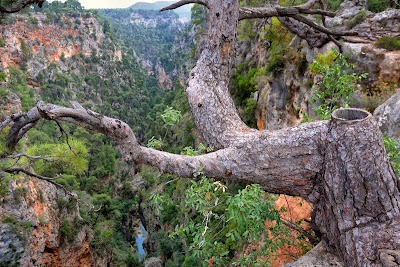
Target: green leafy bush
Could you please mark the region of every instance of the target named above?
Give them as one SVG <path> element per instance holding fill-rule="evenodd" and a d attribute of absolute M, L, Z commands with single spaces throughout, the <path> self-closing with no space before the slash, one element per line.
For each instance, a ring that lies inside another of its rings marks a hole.
<path fill-rule="evenodd" d="M 5 88 L 1 86 L 0 87 L 0 99 L 4 99 L 9 93 L 9 92 L 10 91 Z"/>
<path fill-rule="evenodd" d="M 367 0 L 368 10 L 369 10 L 375 13 L 381 12 L 385 10 L 390 7 L 391 1 L 392 0 Z"/>
<path fill-rule="evenodd" d="M 115 233 L 115 223 L 111 220 L 102 220 L 96 224 L 94 229 L 95 235 L 94 233 L 94 238 L 91 243 L 94 247 L 99 248 L 109 245 Z"/>
<path fill-rule="evenodd" d="M 395 171 L 398 178 L 400 178 L 400 143 L 398 140 L 385 136 L 384 139 L 383 139 L 386 151 L 390 159 L 392 165 Z"/>
<path fill-rule="evenodd" d="M 61 225 L 59 229 L 59 234 L 63 237 L 65 237 L 68 242 L 72 242 L 75 238 L 79 231 L 77 227 L 68 219 L 64 219 L 61 224 Z"/>
<path fill-rule="evenodd" d="M 0 81 L 4 81 L 7 76 L 6 74 L 0 71 Z"/>
<path fill-rule="evenodd" d="M 288 51 L 288 45 L 292 38 L 292 36 L 288 30 L 281 23 L 275 16 L 271 20 L 272 26 L 270 27 L 265 26 L 264 31 L 265 31 L 264 38 L 269 42 L 270 46 L 269 50 L 270 56 L 266 68 L 267 72 L 271 73 L 276 74 L 282 71 L 284 67 L 285 61 L 285 55 Z"/>
<path fill-rule="evenodd" d="M 382 48 L 390 51 L 399 50 L 400 50 L 400 38 L 394 37 L 385 36 L 380 38 L 376 41 L 376 45 L 378 48 Z"/>
<path fill-rule="evenodd" d="M 327 9 L 333 11 L 337 11 L 340 7 L 340 6 L 343 1 L 344 0 L 328 0 L 327 3 Z"/>
<path fill-rule="evenodd" d="M 6 44 L 4 40 L 0 37 L 0 47 L 4 47 Z"/>
<path fill-rule="evenodd" d="M 12 179 L 11 175 L 7 174 L 0 174 L 0 199 L 4 199 L 7 200 L 8 195 L 9 191 L 10 183 Z"/>
<path fill-rule="evenodd" d="M 319 82 L 312 89 L 310 100 L 319 105 L 314 109 L 314 113 L 321 119 L 329 119 L 333 111 L 338 108 L 347 106 L 354 100 L 350 97 L 355 91 L 358 85 L 357 83 L 363 78 L 366 78 L 367 74 L 366 73 L 359 75 L 352 73 L 353 65 L 348 62 L 348 55 L 341 54 L 336 50 L 332 50 L 325 54 L 319 54 L 310 66 L 311 74 L 317 76 Z"/>
<path fill-rule="evenodd" d="M 365 10 L 360 10 L 355 16 L 347 21 L 346 24 L 347 29 L 351 29 L 360 24 L 367 18 L 367 11 Z"/>
<path fill-rule="evenodd" d="M 14 232 L 20 241 L 26 241 L 29 236 L 29 234 L 32 228 L 32 225 L 30 221 L 24 221 L 19 220 L 13 216 L 11 215 L 4 214 L 2 218 L 2 223 L 7 224 L 11 227 L 13 232 Z"/>
<path fill-rule="evenodd" d="M 172 126 L 176 124 L 182 117 L 181 112 L 171 107 L 168 107 L 168 108 L 164 110 L 164 112 L 161 116 L 161 117 L 164 122 L 166 126 Z"/>
<path fill-rule="evenodd" d="M 164 236 L 160 245 L 161 253 L 168 258 L 171 267 L 179 258 L 174 252 L 185 256 L 182 266 L 191 266 L 195 261 L 195 266 L 207 266 L 212 260 L 213 266 L 256 266 L 258 257 L 263 257 L 263 262 L 267 263 L 269 258 L 282 246 L 288 242 L 285 237 L 287 233 L 280 221 L 279 213 L 274 207 L 275 198 L 271 195 L 266 194 L 258 185 L 249 185 L 241 189 L 230 187 L 218 181 L 204 177 L 197 181 L 187 181 L 186 186 L 178 181 L 173 190 L 165 190 L 166 194 L 153 194 L 151 198 L 152 205 L 163 222 L 175 228 L 167 239 L 161 230 L 158 234 Z M 233 253 L 253 242 L 262 241 L 265 247 L 246 256 L 232 258 Z M 266 228 L 264 224 L 266 220 L 274 221 L 273 226 Z M 251 258 L 245 265 L 241 264 L 243 260 Z M 286 233 L 279 237 L 277 233 Z M 166 195 L 176 196 L 172 199 Z M 178 202 L 174 198 L 179 195 Z M 268 234 L 273 232 L 273 238 Z M 177 237 L 181 239 L 179 243 Z"/>

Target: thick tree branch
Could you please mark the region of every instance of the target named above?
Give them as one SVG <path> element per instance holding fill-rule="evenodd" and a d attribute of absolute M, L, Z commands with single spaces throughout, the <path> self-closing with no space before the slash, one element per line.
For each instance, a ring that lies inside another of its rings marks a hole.
<path fill-rule="evenodd" d="M 282 7 L 276 6 L 278 7 L 254 7 L 256 8 L 241 7 L 239 10 L 239 20 L 247 19 L 262 18 L 275 17 L 282 16 L 282 17 L 286 16 L 306 14 L 317 14 L 332 17 L 336 16 L 336 13 L 320 9 L 307 9 L 300 7 L 292 6 L 294 7 Z"/>
<path fill-rule="evenodd" d="M 298 14 L 293 14 L 295 15 L 287 15 L 290 17 L 307 25 L 321 32 L 329 35 L 338 36 L 354 36 L 359 34 L 358 32 L 354 31 L 336 31 L 328 29 L 323 26 L 317 24 L 311 20 L 303 16 Z"/>
<path fill-rule="evenodd" d="M 21 10 L 27 6 L 34 4 L 36 4 L 41 8 L 45 0 L 25 0 L 23 1 L 14 1 L 17 2 L 17 3 L 9 7 L 5 7 L 0 5 L 0 13 L 13 13 L 17 12 Z"/>
<path fill-rule="evenodd" d="M 199 4 L 204 6 L 208 8 L 209 10 L 209 5 L 207 0 L 181 0 L 177 2 L 161 9 L 160 11 L 164 11 L 171 10 L 175 9 L 187 4 Z"/>
<path fill-rule="evenodd" d="M 33 108 L 27 112 L 12 118 L 13 123 L 7 136 L 6 145 L 9 151 L 13 151 L 18 142 L 29 129 L 41 119 L 56 120 L 70 122 L 78 125 L 89 130 L 94 130 L 104 134 L 118 141 L 118 144 L 127 156 L 131 155 L 133 156 L 138 148 L 138 143 L 130 127 L 125 123 L 119 120 L 107 117 L 81 107 L 73 108 L 68 108 L 51 104 L 46 104 L 43 102 L 39 102 L 36 107 Z M 130 151 L 125 150 L 128 146 Z"/>
<path fill-rule="evenodd" d="M 71 196 L 75 199 L 77 199 L 77 195 L 75 193 L 71 192 L 62 185 L 55 182 L 53 181 L 58 178 L 60 177 L 57 177 L 51 178 L 36 174 L 29 171 L 23 168 L 8 168 L 3 170 L 4 172 L 12 174 L 19 173 L 21 172 L 27 175 L 41 180 L 46 181 L 54 185 L 59 188 L 60 188 L 67 194 Z"/>
<path fill-rule="evenodd" d="M 124 122 L 101 115 L 81 107 L 69 108 L 39 102 L 37 106 L 21 116 L 12 124 L 7 140 L 7 144 L 12 150 L 19 139 L 14 135 L 25 128 L 25 124 L 37 123 L 41 118 L 70 122 L 91 130 L 106 134 L 118 143 L 118 147 L 126 160 L 131 161 L 135 164 L 146 163 L 157 167 L 162 171 L 171 173 L 184 177 L 196 177 L 201 173 L 207 176 L 222 179 L 240 180 L 246 183 L 258 183 L 265 189 L 271 192 L 282 193 L 299 196 L 312 200 L 312 196 L 315 180 L 322 168 L 323 157 L 321 150 L 326 129 L 326 122 L 320 122 L 301 125 L 300 127 L 270 133 L 266 131 L 237 131 L 230 134 L 232 139 L 229 147 L 202 156 L 183 156 L 155 150 L 140 146 L 137 141 L 130 127 Z"/>
<path fill-rule="evenodd" d="M 304 10 L 293 7 L 288 8 L 284 7 L 269 7 L 255 8 L 251 8 L 242 7 L 240 10 L 239 20 L 248 19 L 260 18 L 277 17 L 290 17 L 311 27 L 323 33 L 336 36 L 351 36 L 358 35 L 358 32 L 352 31 L 337 31 L 331 30 L 323 26 L 317 24 L 310 19 L 301 15 L 302 14 L 320 14 L 326 16 L 335 16 L 335 13 L 323 10 L 315 9 L 317 10 Z M 292 28 L 288 26 L 289 30 Z"/>

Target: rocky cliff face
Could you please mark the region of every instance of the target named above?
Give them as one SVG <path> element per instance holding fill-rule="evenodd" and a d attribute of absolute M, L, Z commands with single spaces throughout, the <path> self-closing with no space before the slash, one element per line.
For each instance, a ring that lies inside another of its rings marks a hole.
<path fill-rule="evenodd" d="M 92 234 L 86 228 L 77 229 L 67 228 L 67 222 L 75 222 L 79 215 L 76 209 L 76 201 L 69 196 L 61 189 L 56 187 L 48 182 L 40 181 L 21 176 L 19 179 L 14 179 L 10 182 L 7 196 L 3 198 L 0 207 L 0 251 L 1 259 L 0 263 L 10 266 L 94 266 L 94 260 L 89 245 Z M 71 236 L 68 231 L 73 232 Z"/>
<path fill-rule="evenodd" d="M 76 200 L 63 190 L 48 182 L 42 181 L 35 178 L 30 178 L 25 175 L 16 175 L 11 178 L 8 174 L 0 173 L 1 184 L 0 207 L 0 266 L 53 266 L 57 267 L 76 266 L 94 266 L 96 261 L 107 260 L 107 254 L 94 260 L 89 244 L 93 235 L 90 229 L 83 227 L 79 229 L 73 229 L 67 226 L 77 221 L 79 216 Z M 1 119 L 12 113 L 20 112 L 22 108 L 20 98 L 13 93 L 1 100 Z"/>
<path fill-rule="evenodd" d="M 309 97 L 310 91 L 314 81 L 307 66 L 312 63 L 318 53 L 324 53 L 332 49 L 340 49 L 332 42 L 320 48 L 310 48 L 306 42 L 296 37 L 291 41 L 287 52 L 284 57 L 284 66 L 281 71 L 275 73 L 257 77 L 255 98 L 257 102 L 256 114 L 258 128 L 273 130 L 298 125 L 303 119 L 303 114 L 307 113 L 312 116 L 314 104 L 310 102 Z M 345 37 L 342 44 L 343 51 L 351 54 L 351 61 L 355 66 L 356 73 L 369 73 L 368 78 L 361 82 L 361 87 L 354 97 L 356 101 L 352 106 L 370 109 L 371 112 L 393 94 L 396 88 L 400 86 L 400 51 L 389 51 L 375 47 L 376 39 L 385 36 L 398 36 L 400 21 L 400 10 L 389 10 L 376 14 L 367 11 L 366 19 L 353 29 L 363 33 L 361 37 Z M 239 61 L 246 60 L 259 67 L 265 66 L 272 58 L 264 39 L 260 37 L 257 42 L 253 42 L 249 48 L 239 47 L 242 51 L 246 52 L 245 56 L 239 57 Z M 362 8 L 354 5 L 351 1 L 345 1 L 339 12 L 340 16 L 329 22 L 330 27 L 349 27 L 348 23 Z"/>
<path fill-rule="evenodd" d="M 110 252 L 95 256 L 89 244 L 93 238 L 93 231 L 84 226 L 79 228 L 79 214 L 76 201 L 63 190 L 47 182 L 21 175 L 17 175 L 12 178 L 1 172 L 1 185 L 3 193 L 0 197 L 0 265 L 5 266 L 106 266 L 111 260 Z M 122 56 L 121 50 L 111 43 L 104 33 L 100 22 L 92 17 L 70 17 L 62 16 L 60 22 L 54 23 L 47 15 L 33 13 L 28 15 L 13 15 L 8 18 L 8 24 L 0 24 L 0 37 L 4 44 L 0 48 L 0 70 L 5 73 L 9 73 L 9 67 L 20 67 L 28 74 L 27 83 L 38 94 L 42 89 L 42 82 L 56 78 L 60 70 L 67 72 L 75 69 L 75 74 L 79 74 L 79 65 L 68 59 L 81 55 L 88 57 L 94 54 L 99 55 L 108 54 L 111 61 L 120 61 Z M 22 112 L 21 99 L 15 92 L 9 92 L 4 98 L 0 99 L 1 119 L 12 113 Z M 102 69 L 98 67 L 97 72 L 101 75 Z M 107 45 L 113 45 L 107 49 L 102 48 Z M 66 88 L 70 89 L 74 86 L 70 84 Z M 0 86 L 5 85 L 0 80 Z"/>
<path fill-rule="evenodd" d="M 120 38 L 125 39 L 125 43 L 132 48 L 132 52 L 138 61 L 146 70 L 149 75 L 154 75 L 157 79 L 159 87 L 170 90 L 174 88 L 176 82 L 184 84 L 186 68 L 184 66 L 185 61 L 188 60 L 188 56 L 194 45 L 192 35 L 185 24 L 181 23 L 178 15 L 172 12 L 160 12 L 153 10 L 146 10 L 125 9 L 121 10 L 106 10 L 100 11 L 111 21 L 116 22 L 121 29 Z M 148 46 L 149 43 L 155 43 L 155 45 Z"/>
<path fill-rule="evenodd" d="M 70 17 L 62 16 L 57 23 L 53 22 L 46 14 L 37 13 L 33 13 L 28 15 L 17 15 L 11 16 L 8 20 L 9 24 L 0 24 L 0 36 L 4 42 L 3 47 L 0 47 L 0 65 L 3 70 L 7 71 L 8 66 L 24 65 L 33 80 L 37 80 L 38 74 L 46 68 L 53 62 L 58 62 L 79 54 L 90 57 L 93 53 L 102 56 L 103 52 L 102 46 L 110 45 L 98 20 L 92 17 Z M 121 50 L 114 46 L 113 60 L 121 60 Z"/>

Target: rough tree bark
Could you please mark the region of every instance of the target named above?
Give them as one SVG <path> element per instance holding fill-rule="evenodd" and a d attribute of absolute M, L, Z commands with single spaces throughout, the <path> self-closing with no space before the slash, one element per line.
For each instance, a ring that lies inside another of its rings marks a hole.
<path fill-rule="evenodd" d="M 240 18 L 239 0 L 224 0 L 196 1 L 184 0 L 165 9 L 171 9 L 190 2 L 200 3 L 208 8 L 207 42 L 196 65 L 191 72 L 186 89 L 194 119 L 203 141 L 217 149 L 215 152 L 195 157 L 176 155 L 143 147 L 137 141 L 130 127 L 122 121 L 97 114 L 74 103 L 71 109 L 41 102 L 28 112 L 9 116 L 0 126 L 0 131 L 7 125 L 11 125 L 6 144 L 11 152 L 23 135 L 41 119 L 71 122 L 90 130 L 101 132 L 116 140 L 124 158 L 135 166 L 146 163 L 157 167 L 161 170 L 185 177 L 196 177 L 200 169 L 205 175 L 218 178 L 239 180 L 249 183 L 258 183 L 268 192 L 281 193 L 302 197 L 315 205 L 315 221 L 330 251 L 338 256 L 345 266 L 400 266 L 400 245 L 399 192 L 397 179 L 386 156 L 378 127 L 370 114 L 364 111 L 355 109 L 339 110 L 334 113 L 332 120 L 303 124 L 297 127 L 272 132 L 250 129 L 240 120 L 228 90 L 229 80 L 235 48 L 237 24 Z M 321 266 L 329 266 L 331 257 L 321 257 L 324 261 Z M 253 11 L 246 9 L 247 15 Z"/>

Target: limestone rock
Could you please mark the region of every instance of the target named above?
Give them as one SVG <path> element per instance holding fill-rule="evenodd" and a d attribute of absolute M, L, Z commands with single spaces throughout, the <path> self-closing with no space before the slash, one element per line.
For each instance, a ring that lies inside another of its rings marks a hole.
<path fill-rule="evenodd" d="M 9 194 L 0 204 L 0 266 L 19 266 L 23 267 L 38 266 L 45 266 L 64 267 L 71 266 L 84 267 L 95 266 L 89 244 L 91 240 L 91 236 L 84 227 L 78 230 L 72 241 L 69 241 L 59 232 L 64 220 L 69 220 L 73 222 L 77 216 L 77 210 L 69 210 L 65 207 L 59 207 L 60 201 L 68 202 L 73 201 L 64 191 L 47 182 L 23 177 L 19 179 L 14 179 L 10 181 L 9 188 Z"/>
<path fill-rule="evenodd" d="M 145 267 L 163 267 L 162 262 L 162 260 L 160 258 L 156 257 L 152 257 L 148 259 L 145 262 Z"/>
<path fill-rule="evenodd" d="M 382 132 L 386 134 L 390 137 L 400 139 L 400 90 L 397 90 L 396 94 L 391 97 L 374 111 L 374 116 L 378 119 L 378 124 Z"/>
<path fill-rule="evenodd" d="M 329 252 L 325 243 L 326 242 L 320 242 L 319 244 L 306 254 L 294 262 L 285 265 L 284 267 L 344 267 L 343 262 L 336 256 L 330 253 Z"/>

